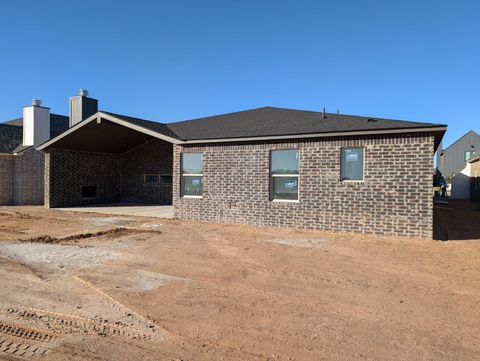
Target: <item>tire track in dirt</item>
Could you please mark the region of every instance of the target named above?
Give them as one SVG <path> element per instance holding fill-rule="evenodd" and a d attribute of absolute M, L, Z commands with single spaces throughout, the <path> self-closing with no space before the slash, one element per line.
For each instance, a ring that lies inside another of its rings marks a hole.
<path fill-rule="evenodd" d="M 76 280 L 89 288 L 89 289 L 94 291 L 103 297 L 107 305 L 123 315 L 125 319 L 131 320 L 133 322 L 138 326 L 148 329 L 151 332 L 158 332 L 165 333 L 165 330 L 161 329 L 152 321 L 133 310 L 115 299 L 97 287 L 92 284 L 88 281 L 81 278 L 77 276 L 71 276 Z"/>
<path fill-rule="evenodd" d="M 4 353 L 23 358 L 46 354 L 54 348 L 68 335 L 89 335 L 107 337 L 122 337 L 134 340 L 150 341 L 163 335 L 151 324 L 147 325 L 143 323 L 126 324 L 122 322 L 111 322 L 101 318 L 95 319 L 78 315 L 24 307 L 8 306 L 0 306 L 0 350 L 0 354 Z M 36 325 L 34 327 L 26 324 L 28 323 Z M 2 320 L 7 318 L 9 321 Z"/>
<path fill-rule="evenodd" d="M 49 352 L 50 348 L 47 346 L 39 345 L 31 342 L 25 343 L 23 339 L 14 337 L 8 337 L 0 336 L 0 354 L 2 353 L 22 358 L 27 358 L 35 356 L 43 355 Z"/>

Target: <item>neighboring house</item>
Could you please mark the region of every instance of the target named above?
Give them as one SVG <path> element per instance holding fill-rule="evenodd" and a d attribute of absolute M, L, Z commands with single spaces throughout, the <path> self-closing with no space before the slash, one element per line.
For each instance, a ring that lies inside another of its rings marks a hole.
<path fill-rule="evenodd" d="M 5 122 L 0 124 L 0 204 L 27 205 L 40 205 L 44 203 L 44 153 L 35 149 L 40 143 L 58 135 L 69 128 L 69 117 L 50 113 L 48 108 L 41 107 L 39 102 L 35 101 L 35 107 L 25 107 L 24 117 Z M 41 126 L 41 131 L 35 132 L 35 128 Z M 33 122 L 34 117 L 38 122 Z"/>
<path fill-rule="evenodd" d="M 427 237 L 431 238 L 433 225 L 432 170 L 433 155 L 447 128 L 443 125 L 268 107 L 174 123 L 164 124 L 102 111 L 97 112 L 85 118 L 82 113 L 93 99 L 80 95 L 74 105 L 79 113 L 71 112 L 70 129 L 36 147 L 45 153 L 45 207 L 50 208 L 125 201 L 142 203 L 173 204 L 175 216 L 181 219 L 339 231 Z"/>
<path fill-rule="evenodd" d="M 468 173 L 466 169 L 468 159 L 474 154 L 476 150 L 480 149 L 480 136 L 474 130 L 467 132 L 467 133 L 445 149 L 439 149 L 437 153 L 437 168 L 451 185 L 451 197 L 459 199 L 469 199 L 470 183 Z"/>
<path fill-rule="evenodd" d="M 470 199 L 476 201 L 480 201 L 480 151 L 474 154 L 468 161 L 468 165 L 467 165 L 469 173 L 470 185 Z"/>

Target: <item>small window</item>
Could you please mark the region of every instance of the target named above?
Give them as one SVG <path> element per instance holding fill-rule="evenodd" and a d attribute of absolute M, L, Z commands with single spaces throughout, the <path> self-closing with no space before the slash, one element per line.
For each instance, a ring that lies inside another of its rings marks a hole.
<path fill-rule="evenodd" d="M 155 185 L 159 184 L 159 179 L 158 175 L 152 174 L 145 174 L 144 177 L 144 181 L 145 185 Z"/>
<path fill-rule="evenodd" d="M 465 151 L 464 156 L 464 160 L 467 161 L 474 155 L 475 151 Z"/>
<path fill-rule="evenodd" d="M 160 175 L 159 179 L 159 183 L 165 185 L 171 185 L 172 183 L 172 176 L 170 175 Z"/>
<path fill-rule="evenodd" d="M 81 194 L 82 198 L 96 198 L 97 196 L 97 186 L 82 186 L 81 189 Z"/>
<path fill-rule="evenodd" d="M 282 150 L 280 151 L 271 151 L 271 198 L 274 200 L 298 200 L 299 186 L 299 150 Z"/>
<path fill-rule="evenodd" d="M 193 197 L 201 197 L 203 192 L 203 153 L 182 153 L 182 171 L 181 192 L 182 196 Z"/>
<path fill-rule="evenodd" d="M 341 153 L 341 180 L 354 180 L 359 181 L 364 179 L 364 148 L 358 147 L 354 148 L 342 148 Z"/>

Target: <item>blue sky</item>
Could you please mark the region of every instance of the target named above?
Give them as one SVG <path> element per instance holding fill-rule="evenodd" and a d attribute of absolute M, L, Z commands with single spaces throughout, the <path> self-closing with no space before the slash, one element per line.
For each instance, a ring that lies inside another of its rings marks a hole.
<path fill-rule="evenodd" d="M 76 95 L 78 87 L 88 89 L 92 97 L 100 99 L 100 109 L 165 122 L 175 121 L 269 105 L 302 109 L 335 111 L 350 114 L 445 123 L 449 125 L 444 146 L 471 129 L 480 130 L 480 2 L 475 0 L 397 1 L 282 1 L 278 0 L 168 1 L 67 1 L 61 0 L 27 1 L 0 1 L 0 120 L 20 117 L 22 106 L 29 104 L 32 98 L 39 98 L 56 113 L 68 114 L 68 96 Z"/>

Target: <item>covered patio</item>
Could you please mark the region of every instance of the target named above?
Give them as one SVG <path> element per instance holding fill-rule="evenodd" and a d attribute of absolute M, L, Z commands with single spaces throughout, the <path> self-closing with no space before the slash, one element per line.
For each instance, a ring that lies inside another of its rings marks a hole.
<path fill-rule="evenodd" d="M 80 207 L 85 211 L 99 211 L 114 214 L 121 214 L 115 212 L 141 212 L 140 207 L 145 207 L 145 214 L 155 216 L 156 213 L 169 214 L 165 209 L 154 209 L 145 205 L 163 206 L 172 204 L 173 141 L 177 141 L 168 135 L 169 130 L 162 124 L 150 122 L 138 119 L 101 112 L 77 124 L 59 136 L 39 147 L 46 152 L 45 167 L 45 207 L 52 208 Z"/>

